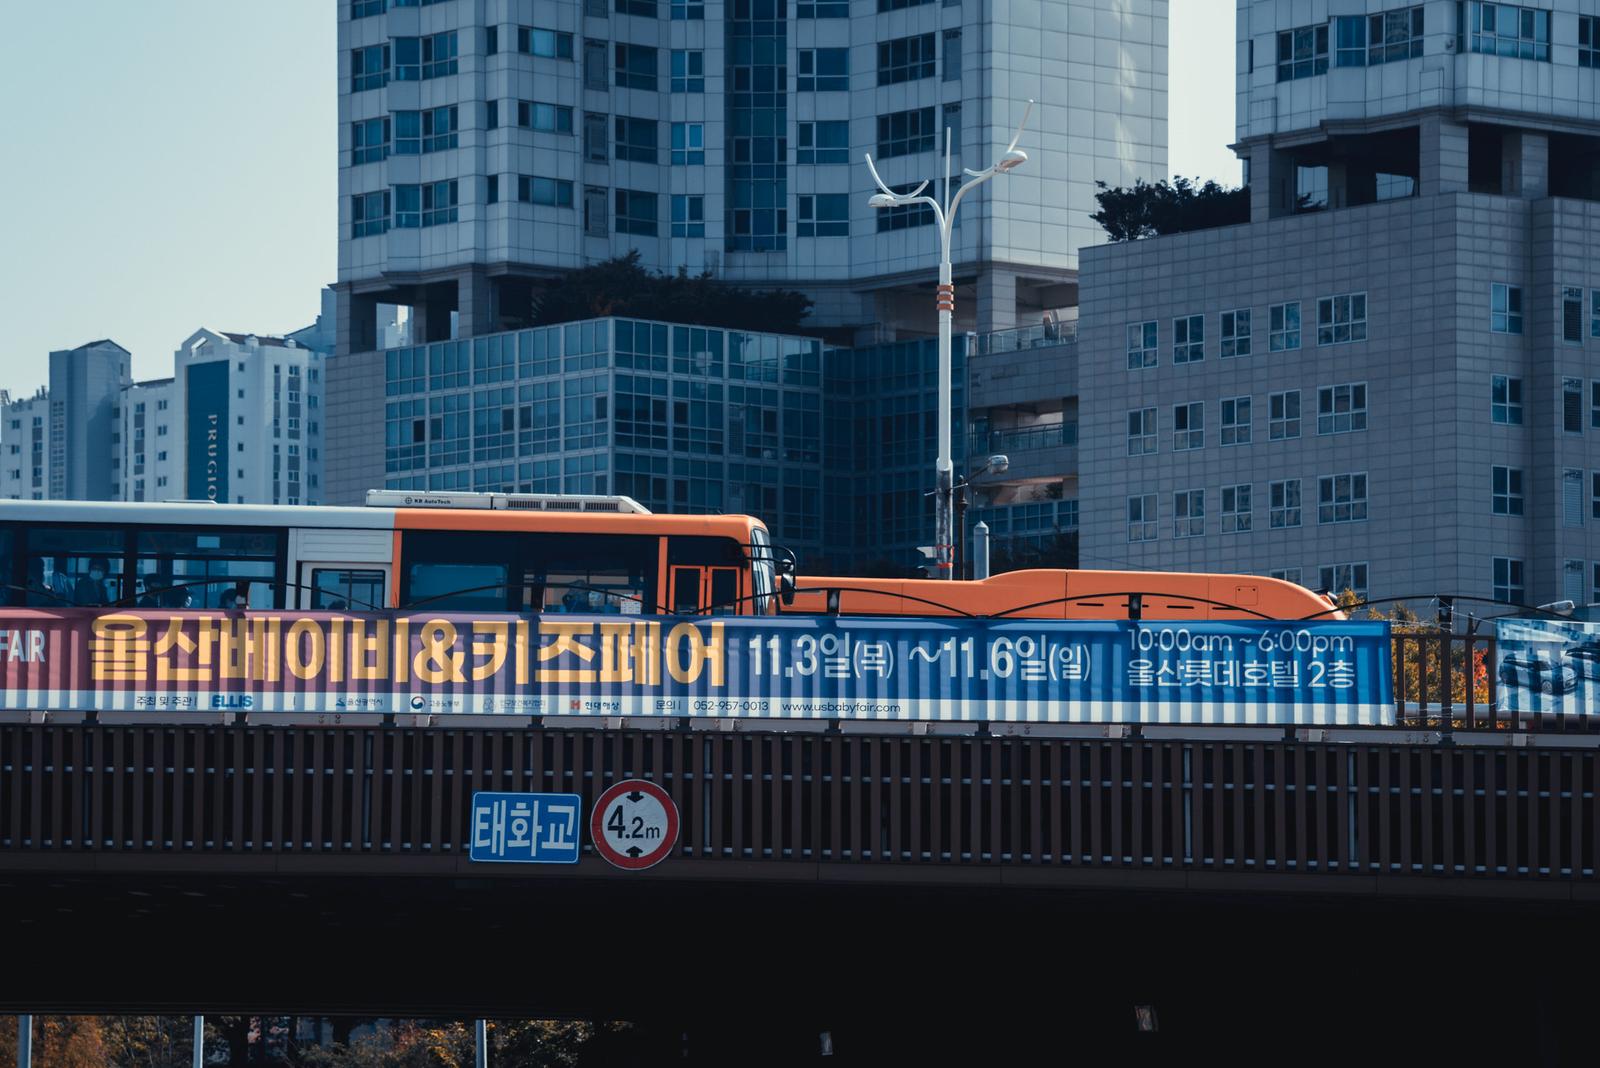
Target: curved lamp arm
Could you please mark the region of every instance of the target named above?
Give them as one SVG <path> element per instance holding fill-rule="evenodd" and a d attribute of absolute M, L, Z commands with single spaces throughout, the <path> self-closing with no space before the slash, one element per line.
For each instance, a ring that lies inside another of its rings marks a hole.
<path fill-rule="evenodd" d="M 896 193 L 885 184 L 879 175 L 872 160 L 870 153 L 866 153 L 865 160 L 874 181 L 882 193 L 899 200 L 909 201 L 919 196 L 929 183 L 926 179 L 913 190 L 907 193 Z"/>
<path fill-rule="evenodd" d="M 1024 114 L 1015 134 L 1002 155 L 1002 159 L 1016 149 L 1035 101 L 1030 99 L 1026 103 Z M 963 173 L 973 178 L 988 178 L 998 171 L 999 161 L 982 171 L 975 171 L 968 168 L 963 168 Z"/>

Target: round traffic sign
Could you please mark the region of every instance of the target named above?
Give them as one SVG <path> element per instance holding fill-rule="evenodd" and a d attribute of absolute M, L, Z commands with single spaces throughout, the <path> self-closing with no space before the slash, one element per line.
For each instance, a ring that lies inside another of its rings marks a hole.
<path fill-rule="evenodd" d="M 667 857 L 676 843 L 679 825 L 679 816 L 676 806 L 667 792 L 653 782 L 642 780 L 628 780 L 614 785 L 604 792 L 593 807 L 590 826 L 591 838 L 598 853 L 613 865 L 630 870 L 648 869 Z"/>

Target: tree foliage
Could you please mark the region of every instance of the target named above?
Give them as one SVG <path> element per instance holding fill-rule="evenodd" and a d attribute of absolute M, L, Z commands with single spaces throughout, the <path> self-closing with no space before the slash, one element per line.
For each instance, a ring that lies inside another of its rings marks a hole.
<path fill-rule="evenodd" d="M 717 281 L 708 271 L 692 276 L 681 266 L 676 274 L 652 273 L 641 266 L 639 251 L 632 250 L 628 254 L 566 273 L 534 298 L 534 322 L 545 325 L 609 316 L 619 316 L 756 331 L 797 333 L 813 302 L 799 292 L 784 289 L 746 290 Z"/>
<path fill-rule="evenodd" d="M 1095 196 L 1101 209 L 1091 216 L 1114 242 L 1132 241 L 1151 236 L 1173 234 L 1249 222 L 1249 187 L 1230 189 L 1208 179 L 1202 186 L 1190 179 L 1179 177 L 1169 182 L 1165 180 L 1152 184 L 1139 180 L 1130 188 L 1109 186 L 1103 182 L 1097 182 L 1100 191 Z"/>
<path fill-rule="evenodd" d="M 1494 696 L 1485 647 L 1448 641 L 1449 632 L 1435 623 L 1424 621 L 1404 603 L 1392 605 L 1387 613 L 1375 607 L 1367 608 L 1367 618 L 1390 621 L 1394 644 L 1394 668 L 1397 690 L 1409 702 L 1440 704 L 1448 678 L 1449 704 L 1488 705 Z M 1349 612 L 1361 602 L 1351 590 L 1344 590 L 1335 600 Z"/>

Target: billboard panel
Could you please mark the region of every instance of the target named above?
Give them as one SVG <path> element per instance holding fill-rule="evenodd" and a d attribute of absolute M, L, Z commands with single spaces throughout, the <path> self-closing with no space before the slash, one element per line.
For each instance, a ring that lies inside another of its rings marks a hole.
<path fill-rule="evenodd" d="M 1502 711 L 1572 715 L 1600 715 L 1600 623 L 1539 619 L 1497 619 L 1495 676 L 1499 707 Z"/>
<path fill-rule="evenodd" d="M 811 617 L 771 618 L 586 615 L 496 616 L 266 612 L 231 613 L 73 610 L 0 613 L 0 708 L 208 711 L 398 712 L 1033 723 L 1081 722 L 1353 725 L 1393 723 L 1389 630 L 1387 622 L 1109 622 Z"/>

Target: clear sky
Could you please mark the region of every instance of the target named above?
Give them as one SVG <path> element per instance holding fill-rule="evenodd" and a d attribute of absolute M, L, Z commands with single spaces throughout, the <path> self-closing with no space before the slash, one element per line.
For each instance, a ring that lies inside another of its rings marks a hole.
<path fill-rule="evenodd" d="M 197 327 L 268 335 L 297 329 L 315 320 L 321 286 L 334 280 L 336 269 L 336 182 L 335 3 L 330 0 L 55 0 L 11 6 L 6 18 L 6 61 L 0 64 L 0 99 L 7 102 L 0 166 L 0 387 L 27 393 L 47 380 L 47 352 L 108 336 L 133 352 L 136 378 L 168 376 L 175 347 Z M 1233 138 L 1233 0 L 1170 0 L 1170 160 L 1173 173 L 1239 181 L 1239 165 L 1225 147 Z"/>

